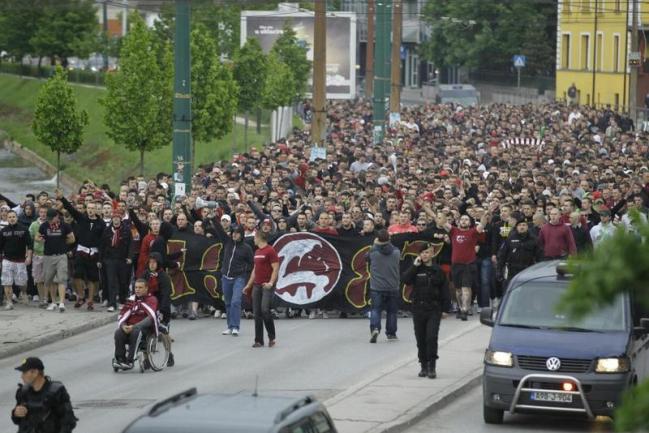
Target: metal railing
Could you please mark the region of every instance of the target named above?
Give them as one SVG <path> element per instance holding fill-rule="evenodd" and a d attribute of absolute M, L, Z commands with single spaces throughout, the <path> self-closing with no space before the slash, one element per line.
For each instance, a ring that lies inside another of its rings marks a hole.
<path fill-rule="evenodd" d="M 54 72 L 54 67 L 47 65 L 42 65 L 39 67 L 34 65 L 6 62 L 0 63 L 0 73 L 10 74 L 15 75 L 40 79 L 46 79 L 52 76 Z M 68 74 L 68 80 L 72 82 L 91 85 L 104 86 L 105 82 L 105 74 L 102 70 L 97 72 L 88 70 L 76 69 L 69 69 Z"/>

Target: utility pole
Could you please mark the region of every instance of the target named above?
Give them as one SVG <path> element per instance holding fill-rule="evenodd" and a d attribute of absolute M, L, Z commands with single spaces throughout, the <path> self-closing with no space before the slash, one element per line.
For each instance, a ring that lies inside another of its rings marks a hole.
<path fill-rule="evenodd" d="M 107 1 L 104 0 L 102 7 L 103 32 L 104 42 L 105 42 L 103 56 L 103 67 L 104 71 L 108 71 L 109 64 L 108 63 L 108 46 L 109 42 L 108 23 Z"/>
<path fill-rule="evenodd" d="M 638 0 L 633 0 L 631 37 L 631 54 L 629 58 L 630 61 L 634 60 L 630 68 L 629 95 L 629 103 L 630 109 L 629 113 L 632 120 L 636 123 L 637 115 L 637 86 L 639 62 L 639 55 L 638 48 L 639 44 L 638 37 Z"/>
<path fill-rule="evenodd" d="M 315 0 L 314 46 L 313 81 L 313 90 L 314 116 L 311 127 L 311 138 L 313 146 L 320 146 L 322 142 L 326 126 L 326 25 L 326 1 L 320 0 Z"/>
<path fill-rule="evenodd" d="M 400 113 L 400 100 L 401 78 L 401 53 L 402 27 L 402 0 L 394 0 L 393 5 L 393 18 L 392 32 L 391 63 L 391 82 L 390 105 L 390 113 Z"/>
<path fill-rule="evenodd" d="M 122 17 L 122 36 L 125 36 L 127 32 L 128 20 L 128 11 L 129 13 L 128 4 L 128 0 L 124 0 L 124 11 Z"/>
<path fill-rule="evenodd" d="M 593 42 L 593 59 L 592 82 L 592 87 L 591 91 L 592 97 L 592 106 L 595 107 L 597 106 L 596 95 L 596 83 L 597 65 L 598 61 L 597 52 L 598 49 L 597 44 L 598 18 L 599 0 L 595 0 L 594 21 L 594 29 L 593 33 L 594 37 Z"/>
<path fill-rule="evenodd" d="M 365 87 L 366 98 L 372 99 L 374 79 L 374 50 L 375 28 L 374 22 L 375 16 L 375 0 L 368 0 L 367 5 L 367 43 L 366 56 L 365 81 L 366 89 Z"/>
<path fill-rule="evenodd" d="M 174 61 L 175 68 L 173 110 L 173 176 L 175 187 L 174 196 L 187 195 L 191 188 L 191 178 L 193 167 L 191 167 L 191 102 L 190 37 L 190 9 L 189 0 L 176 0 L 176 15 Z"/>
<path fill-rule="evenodd" d="M 390 17 L 391 7 L 391 0 L 382 0 L 377 3 L 376 12 L 376 43 L 374 63 L 374 81 L 373 104 L 373 125 L 374 129 L 373 140 L 375 144 L 382 143 L 384 137 L 386 108 L 385 101 L 389 85 L 389 75 L 388 62 L 390 51 L 391 23 Z"/>

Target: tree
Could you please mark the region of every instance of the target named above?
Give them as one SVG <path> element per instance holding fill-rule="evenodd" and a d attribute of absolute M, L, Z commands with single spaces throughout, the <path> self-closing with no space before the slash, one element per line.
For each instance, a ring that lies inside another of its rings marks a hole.
<path fill-rule="evenodd" d="M 3 0 L 3 4 L 0 13 L 3 17 L 2 32 L 2 49 L 6 50 L 10 56 L 14 57 L 17 61 L 21 61 L 24 56 L 34 52 L 30 42 L 38 28 L 38 24 L 41 20 L 43 13 L 42 0 Z"/>
<path fill-rule="evenodd" d="M 218 54 L 217 45 L 203 25 L 198 25 L 192 30 L 191 35 L 192 121 L 192 167 L 194 167 L 195 149 L 195 142 L 207 142 L 215 138 L 221 138 L 232 129 L 232 117 L 236 114 L 238 86 L 232 75 L 231 69 L 221 64 Z"/>
<path fill-rule="evenodd" d="M 289 105 L 294 101 L 293 91 L 296 85 L 293 72 L 289 66 L 282 61 L 276 53 L 272 52 L 268 55 L 266 77 L 262 93 L 262 104 L 263 108 L 272 110 Z M 282 114 L 282 110 L 280 110 L 279 125 L 283 123 Z"/>
<path fill-rule="evenodd" d="M 291 102 L 301 98 L 304 94 L 311 69 L 311 62 L 307 58 L 308 48 L 297 39 L 297 35 L 288 22 L 284 26 L 282 35 L 276 40 L 271 51 L 278 56 L 281 61 L 287 65 L 292 72 L 294 77 L 294 89 L 291 96 Z"/>
<path fill-rule="evenodd" d="M 635 301 L 644 306 L 645 311 L 649 311 L 649 265 L 649 242 L 649 224 L 641 221 L 638 214 L 633 211 L 633 224 L 637 229 L 637 233 L 619 228 L 612 237 L 599 244 L 593 251 L 571 260 L 569 266 L 574 275 L 567 291 L 563 297 L 558 308 L 576 318 L 582 317 L 595 309 L 611 304 L 619 294 L 626 292 L 632 294 Z M 649 378 L 645 381 L 627 393 L 620 408 L 616 412 L 615 423 L 616 431 L 649 431 Z"/>
<path fill-rule="evenodd" d="M 555 46 L 546 42 L 556 38 L 556 3 L 539 4 L 527 1 L 471 0 L 460 1 L 446 0 L 428 0 L 424 9 L 424 16 L 431 29 L 430 39 L 421 46 L 421 52 L 425 58 L 439 66 L 460 66 L 493 70 L 508 71 L 512 68 L 511 57 L 516 54 L 524 54 L 529 58 L 525 73 L 549 75 L 554 72 L 555 58 Z"/>
<path fill-rule="evenodd" d="M 32 129 L 37 139 L 57 154 L 57 188 L 60 183 L 60 153 L 70 154 L 76 152 L 82 144 L 83 130 L 88 123 L 88 116 L 86 111 L 78 111 L 72 89 L 67 80 L 67 73 L 61 67 L 57 67 L 53 76 L 40 88 L 32 125 Z"/>
<path fill-rule="evenodd" d="M 140 174 L 144 175 L 144 153 L 160 148 L 170 143 L 172 135 L 172 114 L 173 92 L 171 57 L 171 51 L 168 44 L 161 49 L 154 39 L 153 32 L 147 28 L 143 20 L 137 13 L 130 15 L 131 28 L 128 34 L 124 37 L 120 54 L 120 67 L 116 72 L 108 74 L 106 82 L 107 94 L 100 102 L 106 108 L 104 122 L 108 129 L 107 134 L 114 142 L 123 144 L 128 150 L 140 152 Z"/>
<path fill-rule="evenodd" d="M 31 44 L 32 52 L 40 56 L 49 56 L 53 63 L 55 58 L 59 58 L 65 67 L 67 63 L 67 58 L 72 56 L 87 57 L 96 45 L 99 29 L 96 12 L 95 2 L 91 0 L 67 0 L 63 2 L 44 2 L 42 12 L 38 19 L 35 31 L 29 42 Z"/>
<path fill-rule="evenodd" d="M 239 108 L 245 115 L 244 142 L 247 148 L 247 138 L 249 114 L 251 111 L 261 108 L 261 99 L 265 81 L 267 74 L 267 60 L 266 56 L 263 52 L 258 40 L 254 38 L 249 38 L 237 54 L 234 65 L 234 75 L 239 87 Z"/>

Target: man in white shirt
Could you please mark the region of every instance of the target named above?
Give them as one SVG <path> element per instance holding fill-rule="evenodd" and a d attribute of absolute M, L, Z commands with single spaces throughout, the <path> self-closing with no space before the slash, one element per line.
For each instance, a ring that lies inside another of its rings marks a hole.
<path fill-rule="evenodd" d="M 591 228 L 590 233 L 591 239 L 595 248 L 604 240 L 612 236 L 615 232 L 616 228 L 611 221 L 611 214 L 609 209 L 605 207 L 599 209 L 599 213 L 601 222 Z"/>

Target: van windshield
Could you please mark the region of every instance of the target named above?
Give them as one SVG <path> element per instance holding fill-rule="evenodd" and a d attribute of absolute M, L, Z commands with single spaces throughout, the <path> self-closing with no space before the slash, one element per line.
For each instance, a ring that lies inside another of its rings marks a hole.
<path fill-rule="evenodd" d="M 610 305 L 591 313 L 580 320 L 574 320 L 561 313 L 557 313 L 556 308 L 562 295 L 567 288 L 568 284 L 547 284 L 530 282 L 512 289 L 504 305 L 499 324 L 506 326 L 551 329 L 560 329 L 589 332 L 616 331 L 626 331 L 626 315 L 624 297 L 620 296 Z"/>

